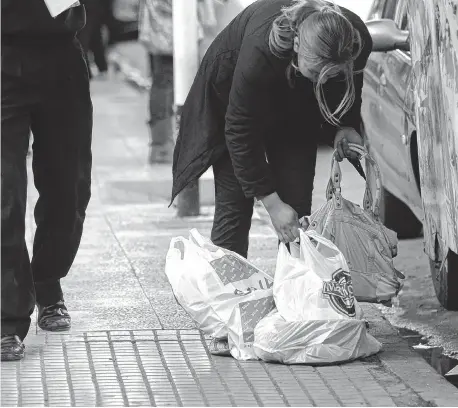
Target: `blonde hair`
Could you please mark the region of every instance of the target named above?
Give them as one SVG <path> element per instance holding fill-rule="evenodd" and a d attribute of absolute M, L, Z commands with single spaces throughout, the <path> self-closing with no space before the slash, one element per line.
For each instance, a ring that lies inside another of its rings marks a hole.
<path fill-rule="evenodd" d="M 344 15 L 338 6 L 328 1 L 320 0 L 294 0 L 293 4 L 282 9 L 281 15 L 274 20 L 269 39 L 269 46 L 272 53 L 279 58 L 291 58 L 291 63 L 287 70 L 288 81 L 292 87 L 294 80 L 294 74 L 299 70 L 294 61 L 294 38 L 298 36 L 301 57 L 314 66 L 322 66 L 315 88 L 315 93 L 321 113 L 326 120 L 332 125 L 339 126 L 342 117 L 349 111 L 355 100 L 354 71 L 354 62 L 359 55 L 363 46 L 361 37 L 358 31 Z M 336 69 L 343 73 L 346 86 L 346 91 L 338 107 L 332 113 L 327 103 L 323 90 L 324 80 L 328 73 Z"/>

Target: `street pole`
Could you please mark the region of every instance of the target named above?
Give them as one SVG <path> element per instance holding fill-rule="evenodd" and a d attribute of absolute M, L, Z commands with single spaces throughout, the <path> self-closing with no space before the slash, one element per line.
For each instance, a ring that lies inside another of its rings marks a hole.
<path fill-rule="evenodd" d="M 199 50 L 198 27 L 197 0 L 173 0 L 173 26 L 174 70 L 174 94 L 176 121 L 176 132 L 178 132 L 182 108 L 193 82 L 199 67 Z M 177 199 L 178 217 L 198 216 L 200 211 L 199 184 L 197 180 L 187 187 L 178 195 Z"/>

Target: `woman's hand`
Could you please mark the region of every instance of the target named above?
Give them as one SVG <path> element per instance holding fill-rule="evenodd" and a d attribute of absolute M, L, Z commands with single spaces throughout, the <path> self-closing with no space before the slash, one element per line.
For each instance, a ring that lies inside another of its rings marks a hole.
<path fill-rule="evenodd" d="M 299 230 L 300 226 L 297 212 L 290 206 L 282 201 L 279 197 L 277 193 L 274 193 L 261 199 L 265 207 L 269 214 L 279 240 L 284 243 L 292 242 L 299 237 Z"/>
<path fill-rule="evenodd" d="M 358 154 L 354 152 L 350 151 L 348 144 L 350 143 L 357 144 L 363 146 L 363 139 L 355 129 L 349 127 L 345 127 L 338 130 L 334 142 L 334 146 L 337 151 L 336 156 L 336 160 L 340 162 L 345 158 L 352 159 L 358 159 Z"/>

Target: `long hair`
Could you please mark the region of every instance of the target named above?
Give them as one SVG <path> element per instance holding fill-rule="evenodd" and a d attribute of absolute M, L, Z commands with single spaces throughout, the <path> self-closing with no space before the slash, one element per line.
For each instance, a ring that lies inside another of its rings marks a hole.
<path fill-rule="evenodd" d="M 359 55 L 363 46 L 360 34 L 343 14 L 340 8 L 332 2 L 321 0 L 294 0 L 293 4 L 282 9 L 281 15 L 274 20 L 269 39 L 269 46 L 272 53 L 279 58 L 290 58 L 291 62 L 286 73 L 290 86 L 294 85 L 294 77 L 298 70 L 294 48 L 294 38 L 298 37 L 301 56 L 308 64 L 321 67 L 320 74 L 314 88 L 320 111 L 325 119 L 333 125 L 338 126 L 342 117 L 348 112 L 355 100 L 354 71 L 354 62 Z M 346 91 L 338 107 L 332 112 L 327 104 L 323 89 L 324 81 L 330 71 L 337 69 L 343 74 L 346 85 Z"/>

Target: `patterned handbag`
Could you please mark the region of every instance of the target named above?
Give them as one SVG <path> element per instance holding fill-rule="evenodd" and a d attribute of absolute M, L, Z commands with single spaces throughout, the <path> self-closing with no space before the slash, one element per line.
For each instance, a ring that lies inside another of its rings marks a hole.
<path fill-rule="evenodd" d="M 139 40 L 152 54 L 159 55 L 173 55 L 173 29 L 172 6 L 172 0 L 142 0 L 139 12 Z"/>
<path fill-rule="evenodd" d="M 358 301 L 389 304 L 392 298 L 396 296 L 403 285 L 404 275 L 395 269 L 393 259 L 397 254 L 397 236 L 395 232 L 386 228 L 380 220 L 381 182 L 380 171 L 376 162 L 369 154 L 365 148 L 351 143 L 349 148 L 360 155 L 360 159 L 365 158 L 367 176 L 366 189 L 364 197 L 363 208 L 343 198 L 341 192 L 341 183 L 342 175 L 339 164 L 333 154 L 332 165 L 332 173 L 327 189 L 327 202 L 309 217 L 309 229 L 314 230 L 334 243 L 344 255 L 349 267 L 355 296 Z M 375 180 L 375 193 L 371 189 L 371 179 Z"/>

